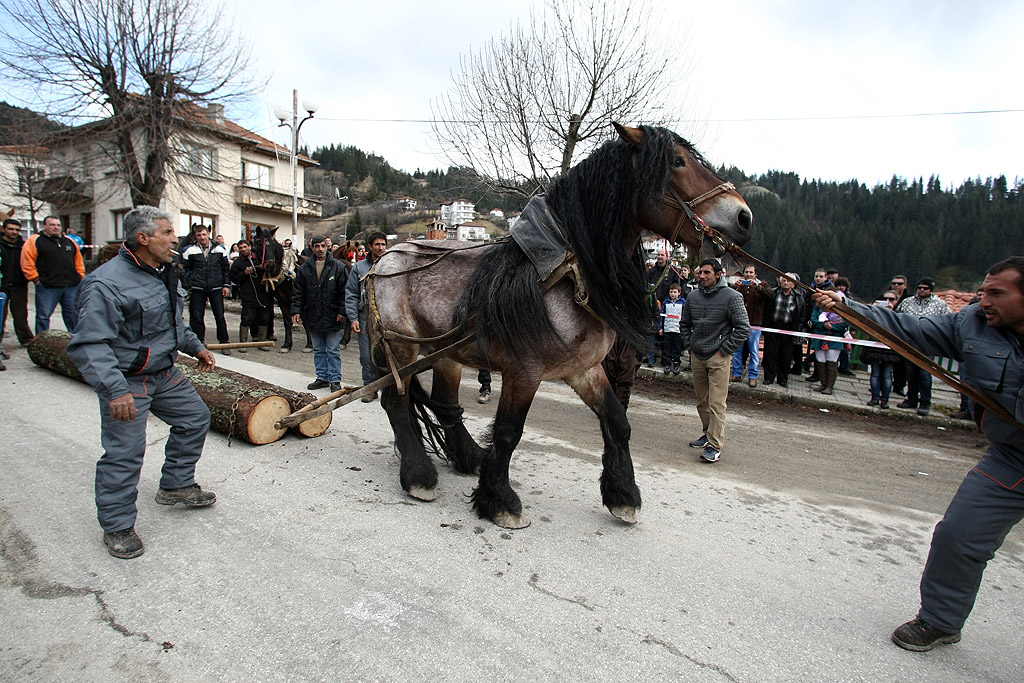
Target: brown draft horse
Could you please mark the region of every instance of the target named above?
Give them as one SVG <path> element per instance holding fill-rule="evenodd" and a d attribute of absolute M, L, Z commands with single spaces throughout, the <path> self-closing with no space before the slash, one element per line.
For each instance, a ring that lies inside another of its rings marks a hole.
<path fill-rule="evenodd" d="M 506 528 L 521 528 L 529 524 L 509 480 L 510 458 L 522 435 L 527 414 L 542 380 L 563 379 L 598 417 L 604 442 L 603 469 L 600 484 L 603 503 L 615 517 L 633 524 L 642 502 L 629 451 L 630 425 L 600 365 L 617 334 L 639 347 L 645 343 L 650 314 L 645 302 L 647 287 L 639 241 L 644 230 L 698 249 L 702 241 L 695 225 L 701 219 L 739 245 L 749 240 L 753 214 L 731 184 L 723 181 L 688 142 L 664 128 L 615 126 L 620 137 L 605 144 L 551 185 L 545 203 L 578 262 L 589 298 L 588 310 L 575 302 L 576 283 L 566 278 L 544 291 L 538 281 L 538 271 L 522 249 L 510 238 L 482 248 L 449 241 L 402 243 L 387 251 L 370 272 L 370 325 L 376 365 L 383 370 L 390 365 L 381 338 L 387 330 L 392 363 L 400 367 L 415 362 L 421 347 L 475 332 L 477 342 L 434 364 L 429 397 L 415 376 L 406 379 L 402 394 L 393 386 L 381 395 L 401 458 L 400 483 L 416 499 L 433 500 L 439 477 L 427 449 L 440 454 L 461 473 L 479 472 L 479 482 L 471 499 L 478 515 Z M 501 371 L 502 387 L 494 423 L 484 447 L 477 444 L 464 426 L 458 395 L 463 366 Z"/>

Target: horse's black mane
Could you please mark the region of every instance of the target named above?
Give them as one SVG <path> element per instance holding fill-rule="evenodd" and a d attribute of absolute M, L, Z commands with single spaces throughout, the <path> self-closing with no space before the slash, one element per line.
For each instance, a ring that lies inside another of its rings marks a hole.
<path fill-rule="evenodd" d="M 590 307 L 623 339 L 642 349 L 650 327 L 650 309 L 646 304 L 647 284 L 640 249 L 626 255 L 627 238 L 636 230 L 634 214 L 639 202 L 654 203 L 666 190 L 676 143 L 696 155 L 689 143 L 665 128 L 644 127 L 642 144 L 638 149 L 619 139 L 609 141 L 561 177 L 548 190 L 547 203 L 567 235 L 570 246 L 579 259 L 590 295 Z M 509 241 L 488 249 L 456 309 L 454 323 L 460 327 L 475 316 L 475 331 L 485 357 L 488 334 L 494 335 L 514 356 L 521 357 L 542 340 L 558 340 L 537 285 L 537 271 L 516 243 Z M 560 340 L 563 345 L 572 340 Z"/>

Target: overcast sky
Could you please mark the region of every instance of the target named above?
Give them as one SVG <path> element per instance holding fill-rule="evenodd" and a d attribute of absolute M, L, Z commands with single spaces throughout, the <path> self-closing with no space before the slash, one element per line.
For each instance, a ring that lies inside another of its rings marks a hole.
<path fill-rule="evenodd" d="M 804 177 L 837 180 L 856 178 L 870 186 L 896 175 L 908 178 L 938 174 L 946 188 L 967 178 L 1003 175 L 1024 178 L 1024 99 L 1017 72 L 1024 59 L 1024 3 L 994 0 L 982 4 L 959 1 L 859 0 L 850 4 L 807 0 L 735 0 L 727 4 L 676 0 L 659 3 L 663 17 L 656 28 L 672 35 L 690 72 L 678 74 L 679 120 L 672 128 L 695 143 L 714 164 L 735 165 L 746 172 L 793 171 Z M 301 3 L 301 16 L 289 16 L 296 5 L 266 0 L 228 0 L 238 3 L 240 22 L 256 41 L 257 65 L 269 79 L 264 100 L 253 103 L 252 112 L 228 112 L 245 125 L 285 145 L 290 135 L 273 118 L 274 105 L 290 109 L 292 88 L 319 104 L 319 112 L 302 129 L 303 141 L 311 147 L 336 143 L 383 155 L 395 167 L 405 170 L 444 168 L 448 163 L 434 154 L 427 123 L 389 121 L 429 119 L 431 101 L 447 89 L 461 54 L 478 47 L 527 14 L 534 1 L 435 0 L 431 2 L 311 0 Z M 1011 109 L 1008 113 L 948 114 Z"/>

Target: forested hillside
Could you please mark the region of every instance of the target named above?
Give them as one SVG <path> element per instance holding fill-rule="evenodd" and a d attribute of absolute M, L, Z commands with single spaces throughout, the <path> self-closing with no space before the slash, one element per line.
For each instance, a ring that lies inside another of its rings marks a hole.
<path fill-rule="evenodd" d="M 752 254 L 784 270 L 796 271 L 806 280 L 818 266 L 834 267 L 853 281 L 853 293 L 862 299 L 875 296 L 896 272 L 905 274 L 913 281 L 925 275 L 935 278 L 940 288 L 974 289 L 989 265 L 1007 256 L 1024 253 L 1024 180 L 1010 186 L 1005 177 L 968 181 L 955 188 L 943 189 L 938 178 L 907 180 L 895 177 L 887 184 L 870 188 L 853 180 L 844 182 L 803 180 L 796 173 L 776 171 L 750 176 L 733 167 L 719 172 L 740 187 L 755 215 L 754 237 L 746 248 Z M 353 205 L 406 195 L 422 199 L 425 209 L 461 196 L 474 202 L 481 213 L 496 207 L 509 211 L 522 209 L 522 200 L 490 193 L 472 170 L 453 168 L 409 174 L 392 168 L 385 160 L 355 148 L 331 146 L 311 152 L 340 193 L 350 197 Z"/>
<path fill-rule="evenodd" d="M 887 184 L 870 189 L 858 182 L 802 181 L 796 173 L 775 172 L 749 177 L 734 169 L 726 173 L 734 182 L 755 185 L 770 192 L 744 192 L 755 215 L 754 237 L 746 248 L 752 254 L 784 270 L 799 272 L 805 279 L 819 266 L 834 267 L 852 280 L 854 294 L 861 298 L 874 297 L 896 272 L 906 274 L 913 281 L 924 275 L 936 278 L 939 288 L 957 288 L 968 292 L 981 281 L 988 266 L 1008 256 L 1024 254 L 1024 182 L 1009 188 L 1006 178 L 968 181 L 953 190 L 943 190 L 938 178 L 908 181 L 895 177 Z"/>

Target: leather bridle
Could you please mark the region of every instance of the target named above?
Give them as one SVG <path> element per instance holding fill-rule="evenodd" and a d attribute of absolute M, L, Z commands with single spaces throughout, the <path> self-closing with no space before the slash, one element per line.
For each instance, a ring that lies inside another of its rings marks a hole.
<path fill-rule="evenodd" d="M 670 243 L 679 244 L 679 236 L 688 220 L 697 234 L 698 240 L 698 249 L 702 246 L 706 236 L 715 239 L 714 232 L 695 211 L 698 206 L 720 195 L 736 189 L 733 183 L 727 181 L 688 201 L 684 200 L 670 183 L 667 187 L 665 193 L 656 196 L 657 200 L 669 207 L 678 210 L 678 215 L 675 226 L 671 234 Z"/>

